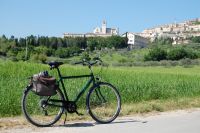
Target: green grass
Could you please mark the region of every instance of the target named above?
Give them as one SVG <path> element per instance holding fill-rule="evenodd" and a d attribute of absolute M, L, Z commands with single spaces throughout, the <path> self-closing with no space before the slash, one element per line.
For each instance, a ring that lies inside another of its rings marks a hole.
<path fill-rule="evenodd" d="M 148 53 L 149 49 L 148 48 L 144 48 L 142 49 L 136 49 L 129 51 L 125 50 L 127 49 L 116 50 L 112 50 L 110 49 L 102 51 L 95 51 L 90 53 L 90 55 L 91 57 L 100 56 L 104 63 L 109 64 L 111 66 L 115 66 L 119 64 L 122 66 L 127 66 L 126 63 L 131 64 L 129 63 L 138 62 L 143 62 L 144 60 L 144 56 Z M 74 62 L 74 61 L 78 61 L 80 60 L 82 56 L 80 54 L 79 56 L 75 56 L 67 58 L 49 57 L 47 59 L 48 61 L 55 60 L 59 60 L 64 62 L 68 64 L 70 64 Z"/>
<path fill-rule="evenodd" d="M 200 95 L 200 67 L 195 66 L 191 68 L 175 67 L 168 68 L 162 67 L 128 67 L 112 68 L 114 67 L 104 68 L 102 75 L 102 80 L 111 83 L 118 88 L 122 98 L 122 104 L 125 109 L 122 109 L 122 115 L 130 114 L 131 110 L 134 112 L 142 112 L 154 110 L 160 111 L 167 110 L 167 109 L 161 105 L 168 105 L 166 101 L 174 101 L 172 102 L 182 99 L 190 99 L 190 101 L 197 99 Z M 18 62 L 4 61 L 0 60 L 0 116 L 13 116 L 21 114 L 21 100 L 22 94 L 24 89 L 28 83 L 27 77 L 44 70 L 49 70 L 47 65 L 38 64 L 22 62 Z M 79 90 L 80 87 L 84 84 L 87 79 L 79 79 L 77 80 L 73 80 L 65 81 L 66 85 L 69 94 L 70 100 L 74 98 Z M 86 67 L 78 66 L 63 65 L 61 68 L 62 73 L 68 75 L 76 75 L 90 73 Z M 161 104 L 146 104 L 152 101 L 156 101 Z M 50 71 L 50 75 L 56 75 L 56 71 Z M 83 98 L 79 104 L 85 104 L 85 98 Z M 200 105 L 199 104 L 191 104 L 190 108 L 191 107 L 195 107 Z M 132 108 L 137 107 L 136 105 L 140 106 L 136 110 L 132 110 Z M 186 106 L 188 104 L 182 104 L 185 102 L 180 102 L 181 104 Z M 95 68 L 95 72 L 99 70 L 99 68 Z M 180 108 L 184 108 L 184 106 L 180 106 Z M 177 109 L 179 104 L 173 104 L 178 106 Z M 133 105 L 132 107 L 129 105 Z"/>

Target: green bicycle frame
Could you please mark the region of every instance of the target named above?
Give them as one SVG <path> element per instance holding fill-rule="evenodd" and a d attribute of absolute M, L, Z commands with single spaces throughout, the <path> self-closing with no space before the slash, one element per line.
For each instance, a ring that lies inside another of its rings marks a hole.
<path fill-rule="evenodd" d="M 68 79 L 72 79 L 83 78 L 90 77 L 90 78 L 81 90 L 73 102 L 74 102 L 76 103 L 84 93 L 88 87 L 89 87 L 92 82 L 94 86 L 95 84 L 95 79 L 91 69 L 90 68 L 91 73 L 88 75 L 71 76 L 62 76 L 60 71 L 59 68 L 55 68 L 57 69 L 59 78 L 58 83 L 61 83 L 64 93 L 65 99 L 67 101 L 69 101 L 65 86 L 63 80 Z"/>

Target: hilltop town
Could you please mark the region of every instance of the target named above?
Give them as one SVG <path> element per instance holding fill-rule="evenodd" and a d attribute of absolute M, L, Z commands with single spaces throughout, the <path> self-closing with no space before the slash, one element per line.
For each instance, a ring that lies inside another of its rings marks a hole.
<path fill-rule="evenodd" d="M 146 29 L 141 33 L 138 34 L 141 36 L 150 39 L 152 41 L 156 38 L 164 37 L 165 38 L 172 38 L 173 40 L 173 44 L 181 44 L 188 43 L 189 40 L 187 39 L 193 36 L 200 36 L 200 18 L 196 18 L 198 19 L 189 20 L 184 22 L 178 23 L 175 22 L 175 23 L 163 25 L 148 29 Z"/>
<path fill-rule="evenodd" d="M 98 27 L 94 28 L 93 32 L 85 33 L 86 34 L 68 33 L 64 33 L 64 37 L 96 37 L 98 36 L 103 37 L 107 37 L 115 35 L 125 37 L 127 37 L 128 41 L 127 43 L 131 49 L 135 47 L 136 46 L 142 47 L 146 47 L 148 44 L 148 43 L 153 41 L 157 38 L 171 38 L 173 41 L 172 45 L 179 44 L 188 44 L 190 41 L 190 37 L 200 36 L 200 18 L 196 18 L 198 19 L 188 20 L 184 22 L 167 24 L 163 25 L 157 26 L 153 28 L 146 29 L 140 33 L 131 32 L 127 32 L 120 35 L 119 32 L 119 28 L 109 28 L 107 27 L 107 23 L 104 19 L 101 27 Z"/>
<path fill-rule="evenodd" d="M 191 42 L 191 39 L 189 38 L 193 37 L 200 36 L 200 18 L 196 18 L 198 19 L 188 20 L 184 22 L 167 24 L 163 25 L 157 26 L 156 27 L 143 30 L 141 33 L 129 32 L 124 33 L 122 36 L 128 38 L 128 44 L 131 49 L 136 46 L 143 47 L 147 46 L 149 42 L 153 42 L 157 37 L 157 39 L 162 38 L 171 38 L 173 42 L 172 43 L 173 45 L 180 44 L 187 44 Z"/>

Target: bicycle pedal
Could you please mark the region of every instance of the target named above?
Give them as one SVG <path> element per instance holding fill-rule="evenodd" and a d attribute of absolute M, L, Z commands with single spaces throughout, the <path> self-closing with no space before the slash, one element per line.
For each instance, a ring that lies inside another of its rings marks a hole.
<path fill-rule="evenodd" d="M 80 116 L 81 116 L 85 115 L 76 111 L 76 114 Z"/>

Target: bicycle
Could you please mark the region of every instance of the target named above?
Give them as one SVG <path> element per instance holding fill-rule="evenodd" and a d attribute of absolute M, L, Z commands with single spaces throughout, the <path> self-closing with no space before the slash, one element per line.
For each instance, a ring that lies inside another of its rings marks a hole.
<path fill-rule="evenodd" d="M 69 76 L 63 76 L 59 68 L 64 62 L 52 62 L 48 63 L 50 70 L 56 69 L 59 77 L 58 84 L 62 86 L 62 91 L 60 88 L 56 89 L 57 94 L 52 96 L 40 96 L 36 94 L 32 90 L 34 85 L 31 83 L 26 87 L 23 93 L 22 102 L 22 110 L 25 117 L 29 122 L 36 126 L 43 127 L 50 126 L 56 123 L 61 117 L 63 113 L 75 113 L 81 115 L 77 110 L 77 103 L 82 95 L 86 92 L 86 90 L 90 87 L 90 88 L 86 97 L 86 105 L 87 111 L 90 115 L 96 122 L 104 124 L 109 123 L 116 119 L 120 112 L 121 108 L 121 100 L 120 95 L 117 89 L 111 83 L 101 82 L 99 78 L 95 77 L 95 76 L 91 67 L 99 62 L 103 62 L 99 58 L 95 58 L 93 61 L 89 61 L 83 60 L 74 64 L 78 64 L 87 65 L 91 73 L 87 75 Z M 90 78 L 85 85 L 81 90 L 73 101 L 69 100 L 66 89 L 64 84 L 64 80 L 67 79 L 86 78 Z M 66 122 L 66 116 L 65 119 Z"/>

